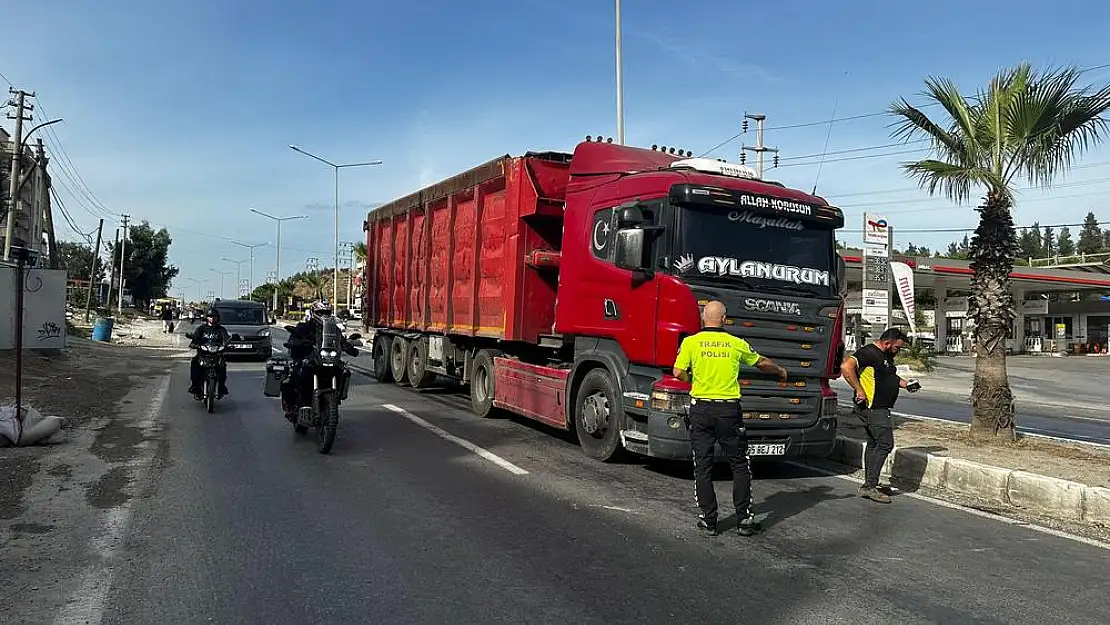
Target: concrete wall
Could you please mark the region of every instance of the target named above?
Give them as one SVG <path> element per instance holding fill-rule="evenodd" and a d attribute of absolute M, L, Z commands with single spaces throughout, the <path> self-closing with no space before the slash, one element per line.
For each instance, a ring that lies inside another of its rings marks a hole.
<path fill-rule="evenodd" d="M 66 290 L 66 270 L 25 269 L 26 277 L 24 288 L 24 325 L 23 340 L 25 349 L 63 349 L 66 345 Z M 17 268 L 0 265 L 0 350 L 14 350 L 16 333 Z"/>

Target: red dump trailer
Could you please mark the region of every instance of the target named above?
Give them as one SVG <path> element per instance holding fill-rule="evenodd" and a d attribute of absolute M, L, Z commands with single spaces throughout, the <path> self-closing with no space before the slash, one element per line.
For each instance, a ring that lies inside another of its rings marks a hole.
<path fill-rule="evenodd" d="M 689 386 L 669 375 L 681 339 L 700 330 L 699 308 L 712 298 L 722 300 L 728 308 L 727 328 L 788 369 L 790 380 L 784 384 L 756 370 L 743 372 L 744 407 L 753 455 L 785 457 L 828 453 L 836 435 L 836 396 L 827 383 L 836 376 L 843 347 L 843 262 L 835 251 L 835 230 L 843 226 L 842 212 L 818 197 L 757 178 L 751 168 L 664 150 L 623 146 L 586 139 L 572 153 L 530 152 L 521 157 L 503 156 L 371 211 L 365 223 L 368 250 L 363 322 L 374 335 L 372 350 L 376 378 L 403 386 L 428 387 L 438 374 L 468 383 L 474 412 L 486 417 L 499 408 L 575 432 L 587 455 L 609 461 L 625 450 L 656 457 L 683 459 L 691 457 L 685 419 Z"/>

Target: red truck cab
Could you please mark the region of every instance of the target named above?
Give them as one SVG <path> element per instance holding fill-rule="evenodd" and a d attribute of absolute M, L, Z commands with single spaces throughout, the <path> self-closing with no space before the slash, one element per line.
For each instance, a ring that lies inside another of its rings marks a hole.
<path fill-rule="evenodd" d="M 713 298 L 727 306 L 726 328 L 787 369 L 790 379 L 784 383 L 753 369 L 742 371 L 743 408 L 752 456 L 827 455 L 836 437 L 836 397 L 828 382 L 838 374 L 843 351 L 843 262 L 836 253 L 835 230 L 843 226 L 843 214 L 819 197 L 756 178 L 749 167 L 588 139 L 571 154 L 546 152 L 495 160 L 375 210 L 368 217 L 367 325 L 376 331 L 373 349 L 379 378 L 420 386 L 434 373 L 469 382 L 474 411 L 483 416 L 500 408 L 575 432 L 586 454 L 607 461 L 626 450 L 655 457 L 688 460 L 690 449 L 685 418 L 689 386 L 669 375 L 682 338 L 700 330 L 700 307 Z"/>

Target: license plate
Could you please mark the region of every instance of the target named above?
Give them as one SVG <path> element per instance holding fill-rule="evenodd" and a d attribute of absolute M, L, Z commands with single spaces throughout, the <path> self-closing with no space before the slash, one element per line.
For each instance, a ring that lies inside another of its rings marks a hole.
<path fill-rule="evenodd" d="M 230 344 L 233 349 L 248 349 L 252 346 L 249 344 L 239 343 Z"/>
<path fill-rule="evenodd" d="M 786 444 L 783 443 L 779 444 L 749 444 L 748 453 L 751 456 L 774 456 L 785 455 L 786 451 Z"/>

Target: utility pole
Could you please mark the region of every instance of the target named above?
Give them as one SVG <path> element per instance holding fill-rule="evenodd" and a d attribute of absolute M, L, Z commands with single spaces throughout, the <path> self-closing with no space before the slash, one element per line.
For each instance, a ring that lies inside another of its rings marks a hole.
<path fill-rule="evenodd" d="M 4 251 L 3 257 L 5 261 L 10 261 L 15 222 L 19 212 L 19 186 L 22 156 L 23 122 L 31 120 L 31 115 L 24 115 L 35 107 L 25 102 L 26 97 L 35 97 L 34 92 L 28 92 L 18 89 L 10 88 L 9 93 L 15 95 L 14 99 L 9 101 L 9 105 L 16 107 L 14 115 L 9 112 L 8 119 L 15 118 L 15 133 L 13 139 L 13 150 L 9 182 L 9 203 L 6 221 Z"/>
<path fill-rule="evenodd" d="M 127 238 L 129 237 L 129 228 L 128 230 L 129 217 L 128 213 L 121 215 L 123 224 L 122 229 L 122 235 L 120 238 L 120 251 L 121 255 L 120 262 L 118 300 L 118 311 L 122 316 L 122 302 L 125 279 L 125 265 Z"/>
<path fill-rule="evenodd" d="M 749 114 L 745 113 L 742 125 L 742 130 L 745 134 L 748 129 L 748 119 L 755 120 L 757 137 L 755 146 L 743 146 L 741 150 L 748 151 L 753 151 L 756 155 L 756 168 L 757 176 L 762 180 L 764 172 L 764 152 L 774 152 L 773 166 L 777 168 L 779 160 L 778 148 L 764 146 L 764 124 L 766 116 L 762 114 Z M 744 152 L 741 152 L 741 165 L 746 160 Z"/>
<path fill-rule="evenodd" d="M 97 233 L 96 244 L 93 251 L 93 256 L 89 278 L 89 283 L 85 313 L 84 319 L 86 323 L 89 321 L 93 287 L 93 282 L 97 272 L 97 266 L 99 258 L 104 220 L 100 218 Z"/>
<path fill-rule="evenodd" d="M 52 214 L 52 203 L 50 199 L 50 190 L 51 186 L 48 182 L 48 177 L 46 171 L 48 160 L 42 138 L 37 139 L 40 182 L 39 189 L 42 215 L 45 221 L 49 255 L 48 256 L 48 267 L 52 269 L 57 268 L 57 258 L 54 222 Z"/>
<path fill-rule="evenodd" d="M 350 310 L 352 295 L 353 283 L 352 279 L 354 270 L 354 243 L 350 242 L 343 242 L 342 246 L 344 250 L 344 256 L 347 262 L 347 278 L 346 301 L 346 307 Z M 338 301 L 334 305 L 338 310 Z"/>
<path fill-rule="evenodd" d="M 114 286 L 115 282 L 116 266 L 114 258 L 109 260 L 109 276 L 108 289 L 105 300 L 105 308 L 110 311 Z M 113 252 L 118 249 L 120 236 L 119 228 L 116 229 L 115 241 L 112 248 Z"/>

